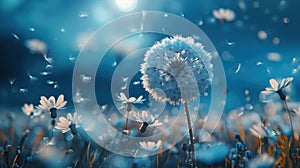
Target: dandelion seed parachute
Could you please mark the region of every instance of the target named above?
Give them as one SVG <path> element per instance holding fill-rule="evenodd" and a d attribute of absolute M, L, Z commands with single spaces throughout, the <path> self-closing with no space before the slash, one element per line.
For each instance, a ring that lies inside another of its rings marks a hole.
<path fill-rule="evenodd" d="M 194 41 L 193 37 L 187 37 L 175 36 L 171 38 L 168 37 L 152 46 L 145 54 L 144 62 L 141 66 L 142 80 L 143 87 L 155 98 L 153 99 L 164 102 L 167 101 L 172 104 L 178 104 L 182 101 L 192 100 L 199 96 L 200 92 L 204 92 L 210 83 L 211 81 L 212 73 L 211 54 L 204 50 L 204 46 L 200 43 Z M 162 91 L 166 94 L 164 95 L 160 92 Z"/>

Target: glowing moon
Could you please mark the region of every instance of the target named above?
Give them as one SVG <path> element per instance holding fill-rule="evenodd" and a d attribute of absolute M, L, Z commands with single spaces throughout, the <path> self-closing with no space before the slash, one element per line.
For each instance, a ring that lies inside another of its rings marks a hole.
<path fill-rule="evenodd" d="M 125 12 L 129 12 L 135 9 L 135 8 L 137 4 L 137 0 L 115 0 L 115 2 L 117 6 L 121 11 Z"/>

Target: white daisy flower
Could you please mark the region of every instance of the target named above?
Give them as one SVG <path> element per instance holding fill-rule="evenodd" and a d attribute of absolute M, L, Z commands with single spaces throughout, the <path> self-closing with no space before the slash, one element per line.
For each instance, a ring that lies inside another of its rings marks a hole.
<path fill-rule="evenodd" d="M 263 127 L 263 124 L 261 123 L 257 124 L 256 124 L 252 126 L 249 130 L 251 133 L 251 134 L 255 136 L 255 137 L 262 138 L 267 136 L 267 132 L 266 131 Z"/>
<path fill-rule="evenodd" d="M 146 100 L 142 98 L 144 97 L 143 96 L 139 96 L 138 98 L 133 97 L 127 98 L 127 96 L 122 92 L 121 91 L 120 96 L 118 96 L 117 100 L 121 102 L 121 103 L 126 105 L 127 111 L 131 111 L 132 107 L 132 104 L 141 104 Z"/>
<path fill-rule="evenodd" d="M 56 101 L 54 96 L 51 96 L 48 100 L 45 96 L 41 96 L 40 101 L 40 106 L 39 104 L 38 108 L 44 110 L 48 110 L 50 111 L 50 115 L 53 119 L 57 117 L 56 109 L 60 109 L 64 108 L 67 103 L 68 102 L 64 100 L 64 95 L 62 94 L 58 97 L 57 101 Z"/>
<path fill-rule="evenodd" d="M 286 99 L 286 94 L 285 96 L 282 90 L 288 86 L 290 85 L 293 80 L 293 78 L 291 77 L 286 77 L 288 78 L 284 78 L 281 82 L 279 86 L 278 82 L 274 79 L 270 79 L 269 82 L 271 86 L 272 87 L 268 87 L 264 90 L 260 92 L 260 97 L 261 101 L 265 102 L 269 101 L 271 96 L 275 93 L 277 93 L 283 101 L 284 100 Z"/>
<path fill-rule="evenodd" d="M 122 92 L 121 92 L 119 97 L 118 95 L 118 100 L 122 102 L 123 104 L 130 103 L 135 103 L 140 104 L 144 102 L 146 100 L 142 98 L 144 97 L 143 96 L 139 96 L 137 99 L 134 97 L 127 98 L 125 94 Z"/>
<path fill-rule="evenodd" d="M 144 133 L 146 131 L 147 127 L 157 127 L 162 125 L 164 124 L 160 122 L 154 118 L 154 116 L 146 111 L 142 111 L 142 113 L 136 112 L 132 111 L 134 112 L 131 112 L 131 114 L 138 122 L 142 123 L 142 124 L 139 129 L 141 133 Z"/>
<path fill-rule="evenodd" d="M 213 15 L 216 19 L 220 20 L 221 23 L 224 23 L 224 21 L 228 21 L 229 22 L 234 20 L 235 18 L 235 14 L 231 9 L 227 9 L 221 8 L 217 10 L 213 10 Z"/>
<path fill-rule="evenodd" d="M 67 114 L 67 118 L 63 117 L 64 116 L 59 117 L 59 120 L 55 127 L 55 128 L 59 130 L 63 133 L 68 133 L 66 132 L 71 131 L 72 135 L 76 135 L 78 131 L 77 130 L 80 126 L 79 122 L 80 116 L 75 112 L 73 116 L 71 115 L 73 114 L 69 113 Z"/>
<path fill-rule="evenodd" d="M 162 143 L 160 139 L 157 143 L 150 141 L 146 142 L 146 141 L 139 142 L 140 146 L 144 149 L 150 151 L 155 151 L 159 149 L 162 145 Z"/>
<path fill-rule="evenodd" d="M 28 116 L 32 117 L 32 118 L 40 115 L 41 114 L 41 110 L 37 109 L 35 109 L 33 104 L 24 104 L 23 108 L 22 106 L 22 111 Z"/>

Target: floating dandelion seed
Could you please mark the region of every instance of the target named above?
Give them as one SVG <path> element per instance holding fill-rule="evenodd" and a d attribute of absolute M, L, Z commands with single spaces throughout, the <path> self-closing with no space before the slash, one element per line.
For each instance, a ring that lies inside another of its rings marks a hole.
<path fill-rule="evenodd" d="M 235 14 L 231 9 L 227 9 L 221 8 L 217 10 L 213 10 L 213 16 L 217 19 L 222 23 L 226 22 L 224 21 L 230 22 L 234 20 L 235 18 Z"/>
<path fill-rule="evenodd" d="M 53 69 L 54 66 L 51 64 L 47 64 L 45 67 L 45 69 Z"/>
<path fill-rule="evenodd" d="M 38 80 L 38 78 L 34 76 L 33 76 L 28 72 L 27 74 L 31 82 L 33 82 L 37 80 Z"/>
<path fill-rule="evenodd" d="M 30 27 L 29 29 L 32 33 L 33 31 L 34 33 L 35 29 L 34 27 Z"/>
<path fill-rule="evenodd" d="M 53 85 L 54 90 L 55 89 L 58 89 L 59 87 L 59 85 L 57 83 Z"/>
<path fill-rule="evenodd" d="M 28 92 L 28 89 L 24 88 L 19 88 L 19 92 L 24 94 Z"/>
<path fill-rule="evenodd" d="M 140 83 L 140 81 L 135 81 L 134 80 L 133 85 L 139 85 Z"/>
<path fill-rule="evenodd" d="M 159 141 L 155 142 L 154 141 L 150 141 L 146 142 L 146 141 L 139 142 L 140 146 L 144 149 L 150 151 L 157 151 L 162 145 L 162 143 L 160 139 Z"/>
<path fill-rule="evenodd" d="M 75 57 L 71 55 L 70 55 L 68 59 L 73 63 L 75 63 L 76 57 Z"/>
<path fill-rule="evenodd" d="M 87 98 L 82 97 L 81 93 L 79 89 L 78 88 L 74 96 L 74 99 L 76 103 L 80 103 L 84 102 L 88 100 Z"/>
<path fill-rule="evenodd" d="M 63 33 L 66 32 L 65 28 L 63 26 L 60 31 Z"/>
<path fill-rule="evenodd" d="M 53 64 L 54 60 L 52 57 L 48 57 L 47 54 L 44 54 L 43 56 L 46 62 L 47 61 L 49 64 Z"/>
<path fill-rule="evenodd" d="M 79 17 L 84 19 L 84 18 L 88 17 L 88 13 L 85 11 L 80 11 L 79 16 L 78 14 Z"/>
<path fill-rule="evenodd" d="M 53 85 L 57 83 L 57 82 L 58 81 L 48 80 L 45 82 L 49 85 Z"/>
<path fill-rule="evenodd" d="M 48 75 L 52 74 L 52 72 L 48 72 L 44 71 L 39 73 L 41 74 L 40 75 L 44 76 L 48 76 Z"/>
<path fill-rule="evenodd" d="M 112 65 L 112 67 L 114 67 L 118 64 L 117 63 L 115 60 Z"/>
<path fill-rule="evenodd" d="M 85 76 L 83 73 L 82 75 L 81 73 L 80 78 L 82 81 L 82 82 L 87 83 L 89 83 L 90 82 L 92 78 L 89 76 Z"/>
<path fill-rule="evenodd" d="M 237 69 L 235 70 L 235 74 L 236 74 L 240 71 L 241 67 L 241 63 L 239 63 Z"/>
<path fill-rule="evenodd" d="M 126 83 L 119 89 L 124 90 L 127 88 L 127 83 Z"/>
<path fill-rule="evenodd" d="M 235 44 L 235 42 L 233 41 L 228 41 L 226 42 L 228 46 L 234 46 Z"/>
<path fill-rule="evenodd" d="M 200 20 L 198 23 L 199 26 L 203 26 L 204 24 L 203 20 Z"/>
<path fill-rule="evenodd" d="M 19 36 L 13 33 L 10 34 L 17 40 L 21 39 L 19 37 Z"/>
<path fill-rule="evenodd" d="M 259 61 L 255 64 L 257 65 L 261 65 L 264 64 L 260 61 Z"/>
<path fill-rule="evenodd" d="M 292 59 L 292 64 L 294 64 L 298 61 L 297 60 L 294 56 Z"/>
<path fill-rule="evenodd" d="M 125 82 L 127 82 L 129 78 L 127 77 L 122 77 L 122 81 Z"/>
<path fill-rule="evenodd" d="M 14 84 L 16 79 L 15 78 L 11 78 L 10 80 L 9 78 L 9 84 L 12 85 Z"/>

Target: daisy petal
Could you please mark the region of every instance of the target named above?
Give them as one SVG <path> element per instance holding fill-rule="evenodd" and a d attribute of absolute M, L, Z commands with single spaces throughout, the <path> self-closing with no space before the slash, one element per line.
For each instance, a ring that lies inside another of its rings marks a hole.
<path fill-rule="evenodd" d="M 274 79 L 270 79 L 270 81 L 269 81 L 271 86 L 272 86 L 273 89 L 277 91 L 278 89 L 278 84 L 276 80 Z"/>
<path fill-rule="evenodd" d="M 73 118 L 71 113 L 68 113 L 67 115 L 67 119 L 70 121 L 72 121 Z"/>
<path fill-rule="evenodd" d="M 134 97 L 130 97 L 128 101 L 131 103 L 135 102 L 136 100 L 136 98 Z"/>
<path fill-rule="evenodd" d="M 126 95 L 122 92 L 121 91 L 120 96 L 122 100 L 127 100 L 127 99 Z"/>
<path fill-rule="evenodd" d="M 289 77 L 284 80 L 285 82 L 284 81 L 284 86 L 282 87 L 287 87 L 289 84 L 290 86 L 290 84 L 293 80 L 293 78 L 291 77 Z"/>
<path fill-rule="evenodd" d="M 51 96 L 49 99 L 51 109 L 53 107 L 55 107 L 56 101 L 54 96 Z"/>
<path fill-rule="evenodd" d="M 51 105 L 49 101 L 45 96 L 41 96 L 40 101 L 41 108 L 42 107 L 44 107 L 44 109 L 47 109 L 51 107 Z"/>
<path fill-rule="evenodd" d="M 62 94 L 60 95 L 59 96 L 57 100 L 56 105 L 59 105 L 64 102 L 64 95 Z"/>

